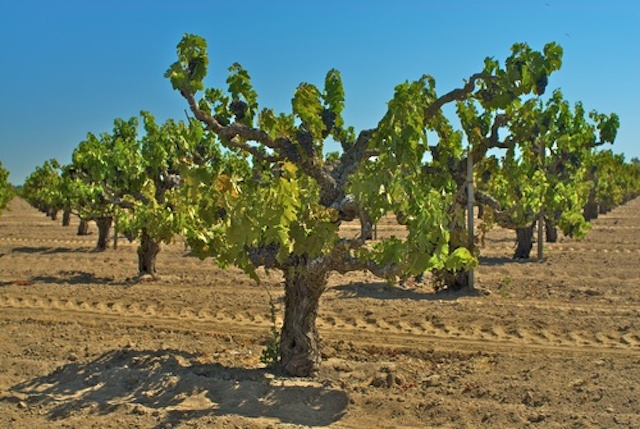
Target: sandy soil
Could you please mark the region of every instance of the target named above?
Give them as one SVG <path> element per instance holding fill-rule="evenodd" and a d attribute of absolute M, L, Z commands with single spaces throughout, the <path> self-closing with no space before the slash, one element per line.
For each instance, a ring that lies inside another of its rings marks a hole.
<path fill-rule="evenodd" d="M 0 218 L 0 428 L 292 428 L 315 427 L 348 428 L 523 428 L 640 428 L 640 198 L 595 221 L 592 233 L 580 243 L 566 238 L 546 248 L 546 261 L 512 262 L 514 233 L 497 229 L 489 234 L 476 279 L 487 295 L 435 294 L 429 284 L 388 285 L 363 272 L 333 277 L 322 301 L 318 323 L 323 340 L 324 363 L 317 379 L 291 379 L 266 371 L 259 358 L 270 329 L 269 294 L 274 297 L 279 319 L 282 315 L 280 278 L 272 272 L 258 286 L 235 269 L 221 271 L 211 262 L 191 257 L 180 242 L 164 247 L 159 257 L 160 281 L 135 281 L 137 264 L 134 245 L 121 240 L 117 250 L 93 251 L 97 235 L 75 236 L 75 224 L 65 229 L 17 199 Z"/>

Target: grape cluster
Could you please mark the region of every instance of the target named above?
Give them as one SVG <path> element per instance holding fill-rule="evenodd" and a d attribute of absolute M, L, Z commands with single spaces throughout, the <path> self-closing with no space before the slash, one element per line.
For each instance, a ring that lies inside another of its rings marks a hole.
<path fill-rule="evenodd" d="M 491 91 L 487 90 L 480 90 L 482 91 L 478 91 L 478 96 L 480 100 L 486 104 L 490 104 L 493 100 L 494 99 L 494 95 Z"/>
<path fill-rule="evenodd" d="M 304 150 L 309 157 L 314 156 L 315 152 L 312 134 L 307 130 L 303 128 L 299 128 L 296 132 L 296 139 L 300 145 Z"/>
<path fill-rule="evenodd" d="M 217 213 L 220 219 L 225 220 L 227 216 L 227 212 L 225 208 L 223 207 L 219 208 L 218 207 Z"/>
<path fill-rule="evenodd" d="M 322 120 L 325 126 L 325 130 L 323 133 L 323 138 L 327 137 L 335 126 L 335 122 L 337 115 L 332 111 L 328 109 L 324 109 L 321 114 Z"/>
<path fill-rule="evenodd" d="M 248 107 L 246 103 L 240 100 L 236 99 L 235 99 L 230 103 L 229 107 L 230 111 L 235 115 L 237 121 L 240 121 L 244 119 L 246 114 L 246 108 Z"/>
<path fill-rule="evenodd" d="M 538 96 L 544 94 L 546 88 L 548 83 L 548 78 L 547 76 L 543 74 L 536 82 L 536 87 L 535 92 Z"/>
<path fill-rule="evenodd" d="M 187 70 L 190 78 L 192 78 L 194 77 L 197 66 L 197 61 L 195 58 L 191 58 L 188 64 L 188 68 Z"/>
<path fill-rule="evenodd" d="M 491 178 L 492 174 L 490 170 L 488 169 L 484 171 L 481 176 L 481 182 L 486 184 L 487 183 L 488 183 Z"/>
<path fill-rule="evenodd" d="M 295 144 L 291 142 L 286 142 L 282 147 L 282 154 L 290 161 L 295 163 L 301 161 L 301 157 L 300 154 L 297 149 Z"/>
<path fill-rule="evenodd" d="M 199 143 L 195 148 L 195 150 L 193 153 L 193 162 L 198 165 L 203 165 L 206 163 L 207 159 L 207 151 L 205 146 L 203 143 Z"/>

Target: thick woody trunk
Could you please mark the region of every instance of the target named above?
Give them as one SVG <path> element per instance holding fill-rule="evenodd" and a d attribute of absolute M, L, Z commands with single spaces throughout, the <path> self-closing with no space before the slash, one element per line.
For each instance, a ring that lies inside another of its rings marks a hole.
<path fill-rule="evenodd" d="M 599 205 L 595 202 L 588 202 L 585 206 L 583 210 L 583 216 L 586 221 L 590 221 L 598 218 L 599 214 Z"/>
<path fill-rule="evenodd" d="M 594 219 L 597 219 L 599 214 L 599 204 L 597 200 L 597 190 L 598 184 L 597 169 L 594 167 L 592 167 L 588 174 L 588 179 L 593 181 L 591 186 L 587 202 L 583 208 L 583 216 L 585 220 L 589 222 Z"/>
<path fill-rule="evenodd" d="M 606 214 L 610 212 L 613 208 L 612 204 L 608 203 L 604 203 L 599 205 L 599 214 Z"/>
<path fill-rule="evenodd" d="M 100 251 L 106 250 L 108 246 L 108 238 L 109 232 L 111 228 L 112 222 L 112 217 L 102 217 L 95 220 L 98 227 L 99 234 L 96 249 Z"/>
<path fill-rule="evenodd" d="M 469 283 L 469 272 L 465 271 L 452 271 L 444 269 L 434 271 L 434 277 L 437 290 L 443 289 L 454 290 L 460 290 L 468 288 L 471 289 L 471 285 Z"/>
<path fill-rule="evenodd" d="M 89 223 L 86 219 L 81 218 L 78 226 L 77 235 L 81 236 L 86 235 L 88 235 Z"/>
<path fill-rule="evenodd" d="M 312 376 L 318 371 L 321 360 L 320 347 L 320 340 L 316 324 L 320 297 L 325 289 L 327 281 L 325 272 L 310 274 L 303 265 L 285 271 L 285 313 L 281 336 L 280 352 L 281 366 L 289 375 L 307 377 Z"/>
<path fill-rule="evenodd" d="M 469 281 L 469 275 L 468 271 L 458 270 L 454 271 L 450 270 L 442 269 L 435 272 L 436 288 L 445 288 L 451 290 L 459 290 L 471 288 Z M 451 234 L 452 240 L 449 246 L 449 251 L 452 252 L 457 248 L 463 246 L 468 248 L 472 251 L 470 247 L 474 244 L 468 242 L 468 231 L 465 224 L 464 217 L 455 217 L 449 227 Z M 460 212 L 464 215 L 464 209 Z"/>
<path fill-rule="evenodd" d="M 62 222 L 62 226 L 64 226 L 65 227 L 70 225 L 71 213 L 69 210 L 65 210 L 63 213 Z"/>
<path fill-rule="evenodd" d="M 53 221 L 57 220 L 58 211 L 56 209 L 50 208 L 47 211 L 47 216 L 49 216 Z"/>
<path fill-rule="evenodd" d="M 147 274 L 155 276 L 156 272 L 156 264 L 157 256 L 160 251 L 160 243 L 152 238 L 145 232 L 143 231 L 140 244 L 137 250 L 138 258 L 138 274 L 143 275 Z"/>
<path fill-rule="evenodd" d="M 545 219 L 545 236 L 546 242 L 551 243 L 556 243 L 558 239 L 558 233 L 557 226 L 549 221 Z"/>
<path fill-rule="evenodd" d="M 517 240 L 516 245 L 516 249 L 513 258 L 516 259 L 529 259 L 533 244 L 533 233 L 534 225 L 527 227 L 521 228 L 517 228 L 516 231 Z"/>
<path fill-rule="evenodd" d="M 583 209 L 583 216 L 586 221 L 590 221 L 598 218 L 599 212 L 599 206 L 596 197 L 596 191 L 594 186 L 590 192 L 588 200 Z"/>

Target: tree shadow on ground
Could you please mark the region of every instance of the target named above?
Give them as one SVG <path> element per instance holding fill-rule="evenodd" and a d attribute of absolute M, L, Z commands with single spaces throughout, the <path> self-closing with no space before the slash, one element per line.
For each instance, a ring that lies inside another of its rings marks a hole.
<path fill-rule="evenodd" d="M 26 253 L 30 254 L 37 253 L 47 254 L 66 253 L 72 253 L 87 252 L 87 248 L 78 248 L 56 247 L 41 246 L 37 247 L 24 246 L 22 247 L 17 247 L 10 250 L 14 253 Z"/>
<path fill-rule="evenodd" d="M 251 418 L 274 418 L 283 423 L 310 426 L 326 426 L 342 418 L 349 401 L 345 392 L 308 379 L 278 378 L 263 369 L 253 369 L 226 367 L 216 363 L 202 363 L 202 357 L 182 351 L 172 350 L 147 350 L 139 351 L 126 349 L 106 353 L 90 363 L 70 363 L 59 368 L 50 374 L 17 384 L 10 389 L 11 395 L 0 398 L 0 402 L 21 402 L 43 409 L 47 418 L 53 421 L 64 419 L 75 414 L 80 410 L 105 416 L 121 407 L 135 408 L 137 413 L 157 416 L 157 428 L 172 427 L 182 422 L 201 418 L 234 415 Z"/>
<path fill-rule="evenodd" d="M 66 284 L 101 284 L 101 285 L 114 283 L 114 279 L 110 277 L 98 277 L 93 273 L 82 271 L 59 271 L 57 276 L 38 276 L 30 278 L 30 282 L 34 284 L 39 283 Z"/>
<path fill-rule="evenodd" d="M 407 287 L 399 285 L 394 285 L 384 282 L 357 282 L 344 285 L 335 286 L 331 289 L 337 290 L 341 298 L 370 298 L 384 300 L 400 299 L 421 300 L 433 301 L 450 300 L 456 300 L 460 298 L 474 296 L 483 296 L 482 291 L 476 290 L 460 290 L 458 291 L 446 289 L 436 292 L 427 285 L 420 285 L 420 288 L 414 287 Z"/>
<path fill-rule="evenodd" d="M 77 285 L 106 285 L 128 287 L 137 284 L 136 281 L 119 282 L 112 277 L 98 277 L 93 272 L 75 271 L 59 271 L 57 276 L 37 276 L 26 279 L 18 279 L 7 281 L 0 281 L 0 287 L 13 285 L 24 286 L 29 286 L 37 284 Z"/>
<path fill-rule="evenodd" d="M 516 259 L 509 257 L 493 257 L 479 256 L 479 266 L 489 266 L 493 267 L 498 266 L 514 264 L 521 264 L 532 263 L 539 262 L 535 259 L 526 259 L 516 258 Z"/>

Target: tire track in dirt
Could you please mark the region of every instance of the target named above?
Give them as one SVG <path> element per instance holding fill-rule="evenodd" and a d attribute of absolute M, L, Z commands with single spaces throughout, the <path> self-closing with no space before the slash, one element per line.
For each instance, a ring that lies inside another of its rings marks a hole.
<path fill-rule="evenodd" d="M 0 242 L 17 243 L 29 243 L 33 242 L 38 243 L 56 243 L 70 245 L 75 245 L 83 247 L 95 247 L 96 243 L 96 240 L 68 239 L 44 238 L 18 237 L 0 237 Z M 122 237 L 122 239 L 118 241 L 118 247 L 122 246 L 125 247 L 138 247 L 138 241 L 129 242 L 126 238 Z M 163 246 L 168 247 L 179 246 L 184 247 L 184 243 L 177 241 L 168 244 L 162 243 Z M 112 243 L 113 238 L 109 238 L 109 244 Z"/>
<path fill-rule="evenodd" d="M 601 332 L 573 331 L 554 332 L 549 329 L 533 330 L 522 328 L 516 328 L 493 324 L 489 325 L 469 324 L 462 326 L 456 326 L 448 322 L 424 320 L 410 322 L 388 317 L 349 317 L 345 318 L 332 314 L 318 318 L 317 325 L 324 338 L 344 340 L 361 343 L 370 336 L 375 344 L 383 337 L 385 346 L 433 347 L 435 343 L 460 348 L 479 347 L 486 351 L 493 348 L 515 350 L 537 349 L 576 352 L 592 352 L 622 354 L 640 354 L 640 336 L 633 332 Z M 264 335 L 270 326 L 270 321 L 260 315 L 253 315 L 248 312 L 231 315 L 223 311 L 213 312 L 203 309 L 184 307 L 176 308 L 127 302 L 24 297 L 0 296 L 0 308 L 52 311 L 69 313 L 70 319 L 77 315 L 80 320 L 95 322 L 97 318 L 103 317 L 127 325 L 145 323 L 158 323 L 165 325 L 177 320 L 203 323 L 234 335 Z M 615 313 L 618 309 L 600 307 L 598 311 Z"/>
<path fill-rule="evenodd" d="M 73 245 L 78 245 L 84 247 L 90 247 L 96 245 L 96 240 L 65 239 L 43 238 L 15 237 L 0 237 L 0 242 L 19 243 L 51 243 Z M 119 241 L 117 246 L 137 246 L 136 242 L 130 243 L 127 241 Z"/>
<path fill-rule="evenodd" d="M 586 316 L 592 316 L 594 312 L 610 313 L 609 316 L 620 314 L 626 316 L 630 313 L 635 313 L 636 316 L 640 316 L 640 306 L 631 304 L 618 304 L 586 303 L 552 302 L 540 300 L 519 300 L 516 302 L 503 303 L 499 302 L 492 302 L 481 300 L 470 300 L 464 302 L 472 305 L 483 306 L 488 306 L 502 308 L 516 307 L 519 308 L 530 308 L 556 310 L 566 312 L 571 311 L 579 313 L 582 312 Z M 441 304 L 460 305 L 457 301 L 442 301 Z"/>
<path fill-rule="evenodd" d="M 333 316 L 320 320 L 318 324 L 320 329 L 327 328 L 341 332 L 348 330 L 354 332 L 370 332 L 380 336 L 382 331 L 394 336 L 400 335 L 407 338 L 407 344 L 412 344 L 415 338 L 428 337 L 449 341 L 465 343 L 499 344 L 503 346 L 573 349 L 625 349 L 632 353 L 640 353 L 640 336 L 629 333 L 624 334 L 616 332 L 598 333 L 583 331 L 554 332 L 547 330 L 534 331 L 523 328 L 509 328 L 499 325 L 484 326 L 471 324 L 463 326 L 456 326 L 449 323 L 427 320 L 410 323 L 398 320 L 391 320 L 382 318 L 346 320 Z"/>

